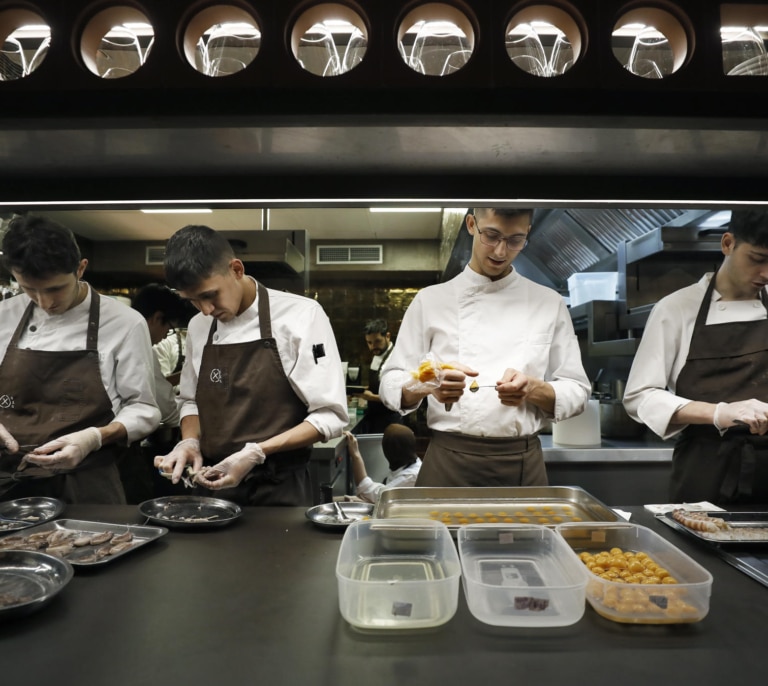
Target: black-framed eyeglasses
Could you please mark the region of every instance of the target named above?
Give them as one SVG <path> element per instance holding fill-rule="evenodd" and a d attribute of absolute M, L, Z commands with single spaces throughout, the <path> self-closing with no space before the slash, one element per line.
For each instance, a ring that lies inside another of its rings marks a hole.
<path fill-rule="evenodd" d="M 495 248 L 500 242 L 504 241 L 508 250 L 522 250 L 528 243 L 528 234 L 517 234 L 505 237 L 497 231 L 489 229 L 481 230 L 475 223 L 475 227 L 483 244 Z"/>

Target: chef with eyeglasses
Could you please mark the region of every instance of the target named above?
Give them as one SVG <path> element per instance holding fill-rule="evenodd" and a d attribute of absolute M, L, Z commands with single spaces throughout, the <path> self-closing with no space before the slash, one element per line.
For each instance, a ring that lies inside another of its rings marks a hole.
<path fill-rule="evenodd" d="M 427 424 L 433 432 L 416 486 L 546 486 L 548 480 L 538 433 L 553 421 L 560 421 L 583 412 L 592 389 L 582 364 L 579 346 L 566 305 L 559 294 L 520 275 L 512 265 L 529 240 L 533 210 L 516 208 L 476 208 L 466 219 L 466 227 L 472 238 L 472 255 L 466 268 L 450 281 L 421 289 L 405 313 L 395 347 L 383 369 L 380 392 L 384 404 L 404 415 L 414 411 L 428 398 Z M 413 374 L 428 353 L 452 367 L 441 371 L 434 387 L 413 387 Z"/>

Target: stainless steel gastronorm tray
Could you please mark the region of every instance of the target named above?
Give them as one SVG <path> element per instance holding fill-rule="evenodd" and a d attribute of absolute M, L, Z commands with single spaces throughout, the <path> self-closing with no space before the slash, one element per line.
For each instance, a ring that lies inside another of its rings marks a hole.
<path fill-rule="evenodd" d="M 0 549 L 20 549 L 41 538 L 40 534 L 59 532 L 70 535 L 70 539 L 80 536 L 94 536 L 108 532 L 118 535 L 128 532 L 132 535 L 130 544 L 94 560 L 97 550 L 106 546 L 114 546 L 113 542 L 75 547 L 71 551 L 60 556 L 76 567 L 89 567 L 107 564 L 159 538 L 167 533 L 168 529 L 162 527 L 130 525 L 124 524 L 96 522 L 68 519 L 60 519 L 20 531 L 12 535 L 0 538 Z M 48 547 L 43 543 L 39 550 L 41 552 L 49 552 Z M 103 550 L 99 554 L 107 551 Z"/>
<path fill-rule="evenodd" d="M 584 521 L 610 522 L 619 520 L 619 516 L 604 504 L 579 487 L 456 487 L 452 488 L 422 487 L 395 488 L 383 491 L 374 512 L 374 518 L 425 518 L 444 522 L 452 530 L 457 530 L 460 525 L 474 523 L 522 523 L 555 526 L 562 523 Z"/>
<path fill-rule="evenodd" d="M 717 546 L 743 546 L 747 545 L 768 546 L 768 512 L 742 512 L 713 511 L 702 513 L 709 516 L 722 519 L 730 526 L 727 530 L 715 533 L 690 529 L 673 518 L 672 511 L 660 516 L 661 521 L 674 529 L 682 532 L 695 538 Z"/>

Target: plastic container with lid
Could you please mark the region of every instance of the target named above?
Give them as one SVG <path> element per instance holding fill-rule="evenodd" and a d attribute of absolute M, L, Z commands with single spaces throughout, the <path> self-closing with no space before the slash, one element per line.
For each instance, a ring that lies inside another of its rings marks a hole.
<path fill-rule="evenodd" d="M 607 619 L 624 623 L 663 624 L 697 622 L 704 618 L 708 612 L 713 577 L 707 570 L 666 540 L 648 528 L 635 524 L 619 522 L 607 523 L 561 524 L 555 529 L 581 559 L 587 574 L 586 598 L 595 611 Z"/>
<path fill-rule="evenodd" d="M 448 529 L 443 523 L 424 519 L 373 520 L 355 521 L 347 529 L 342 540 L 336 567 L 340 613 L 356 629 L 371 630 L 423 629 L 439 626 L 450 620 L 456 612 L 461 569 L 456 547 Z"/>
<path fill-rule="evenodd" d="M 612 301 L 617 299 L 618 279 L 618 272 L 584 272 L 571 275 L 567 280 L 571 307 L 595 300 L 603 300 Z"/>
<path fill-rule="evenodd" d="M 538 525 L 510 524 L 470 524 L 458 528 L 457 541 L 462 569 L 464 590 L 468 606 L 473 615 L 484 623 L 501 626 L 550 627 L 572 625 L 583 616 L 585 609 L 585 589 L 587 578 L 581 562 L 563 539 L 550 528 Z"/>

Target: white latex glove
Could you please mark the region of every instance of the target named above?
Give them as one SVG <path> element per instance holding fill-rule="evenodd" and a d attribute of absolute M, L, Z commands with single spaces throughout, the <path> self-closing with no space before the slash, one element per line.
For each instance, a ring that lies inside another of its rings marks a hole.
<path fill-rule="evenodd" d="M 229 456 L 217 464 L 204 470 L 196 476 L 196 482 L 207 488 L 214 490 L 238 486 L 249 472 L 256 466 L 264 463 L 266 455 L 258 443 L 246 443 L 243 449 Z"/>
<path fill-rule="evenodd" d="M 2 424 L 0 424 L 0 449 L 4 450 L 9 453 L 16 453 L 19 449 L 19 444 Z"/>
<path fill-rule="evenodd" d="M 153 463 L 162 475 L 171 479 L 172 483 L 177 484 L 182 477 L 186 466 L 190 464 L 193 473 L 198 471 L 202 468 L 203 458 L 200 448 L 200 443 L 198 439 L 194 438 L 186 438 L 177 443 L 169 454 L 162 456 L 155 456 Z"/>
<path fill-rule="evenodd" d="M 749 427 L 750 433 L 762 435 L 768 432 L 768 404 L 756 399 L 750 399 L 729 403 L 721 402 L 716 405 L 713 420 L 714 425 L 720 432 L 722 436 L 728 428 L 741 424 Z"/>
<path fill-rule="evenodd" d="M 25 461 L 48 469 L 63 470 L 72 470 L 92 452 L 101 448 L 102 444 L 101 434 L 97 427 L 89 427 L 89 428 L 62 436 L 46 443 L 25 456 Z"/>

